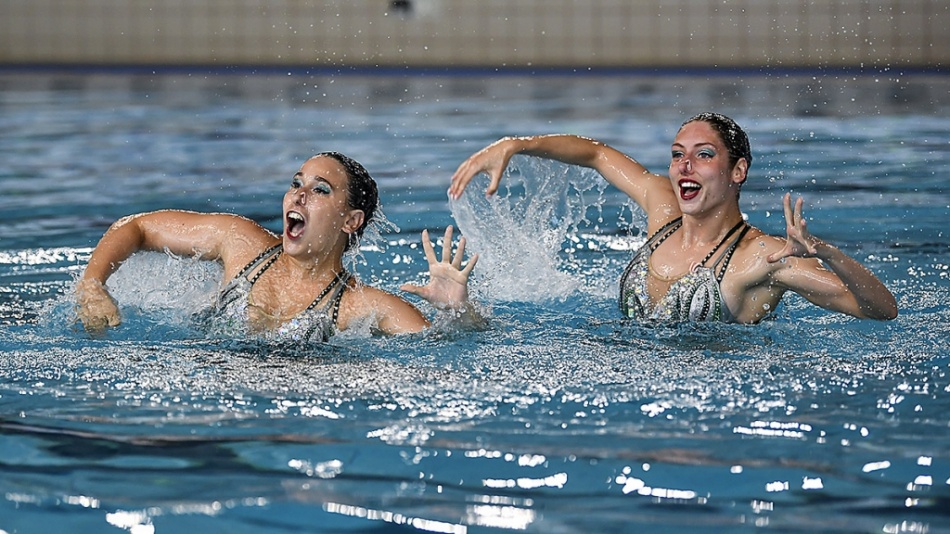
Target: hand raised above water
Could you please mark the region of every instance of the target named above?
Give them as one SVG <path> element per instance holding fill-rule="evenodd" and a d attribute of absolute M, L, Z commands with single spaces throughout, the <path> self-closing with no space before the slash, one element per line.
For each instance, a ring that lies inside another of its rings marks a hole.
<path fill-rule="evenodd" d="M 448 194 L 450 198 L 457 200 L 472 179 L 478 174 L 484 172 L 490 177 L 490 183 L 486 190 L 486 195 L 493 195 L 497 190 L 503 174 L 513 154 L 507 147 L 511 144 L 512 138 L 503 138 L 480 150 L 461 163 L 453 175 Z"/>
<path fill-rule="evenodd" d="M 460 238 L 457 249 L 453 258 L 452 249 L 453 226 L 449 225 L 445 230 L 441 261 L 437 258 L 427 230 L 422 231 L 422 240 L 426 258 L 428 262 L 430 279 L 428 284 L 421 286 L 407 283 L 401 286 L 401 290 L 420 296 L 438 309 L 459 309 L 468 305 L 468 291 L 467 284 L 478 258 L 477 254 L 473 255 L 465 267 L 462 267 L 464 256 L 466 241 L 464 237 Z"/>
<path fill-rule="evenodd" d="M 780 251 L 769 256 L 768 261 L 773 263 L 787 257 L 813 257 L 817 255 L 816 245 L 820 242 L 817 238 L 811 235 L 807 228 L 807 223 L 802 214 L 803 198 L 798 198 L 793 208 L 791 204 L 791 193 L 786 193 L 783 199 L 783 206 L 786 223 L 787 237 L 785 247 Z"/>

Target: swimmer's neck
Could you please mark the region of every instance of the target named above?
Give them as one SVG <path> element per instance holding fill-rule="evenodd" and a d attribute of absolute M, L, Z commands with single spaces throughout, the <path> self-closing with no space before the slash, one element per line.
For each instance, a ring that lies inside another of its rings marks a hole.
<path fill-rule="evenodd" d="M 684 245 L 693 246 L 702 245 L 711 243 L 715 244 L 722 240 L 726 234 L 737 224 L 743 220 L 741 212 L 729 213 L 720 212 L 712 214 L 707 214 L 699 216 L 686 214 L 682 215 L 681 239 Z"/>
<path fill-rule="evenodd" d="M 339 274 L 343 269 L 342 256 L 331 252 L 326 254 L 303 257 L 293 256 L 283 252 L 274 264 L 284 275 L 292 280 L 306 283 L 321 282 L 331 279 Z"/>

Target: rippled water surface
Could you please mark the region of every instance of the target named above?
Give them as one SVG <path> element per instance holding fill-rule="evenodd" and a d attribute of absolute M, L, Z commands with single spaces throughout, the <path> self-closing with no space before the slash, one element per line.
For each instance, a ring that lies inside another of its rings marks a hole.
<path fill-rule="evenodd" d="M 550 533 L 674 530 L 733 531 L 950 532 L 950 381 L 949 370 L 950 218 L 950 108 L 947 79 L 913 76 L 700 78 L 461 76 L 371 77 L 290 73 L 286 75 L 0 74 L 0 532 L 374 532 L 523 530 Z M 157 253 L 135 255 L 109 282 L 126 322 L 102 337 L 91 337 L 75 326 L 70 288 L 108 224 L 128 213 L 164 208 L 236 211 L 279 231 L 281 193 L 304 158 L 322 150 L 340 150 L 363 162 L 380 183 L 383 210 L 395 227 L 364 247 L 355 270 L 364 279 L 395 292 L 402 282 L 425 280 L 418 233 L 457 223 L 481 256 L 472 290 L 492 323 L 484 332 L 455 332 L 439 327 L 424 335 L 384 338 L 345 333 L 326 345 L 290 346 L 205 337 L 189 320 L 217 289 L 218 268 Z M 615 300 L 616 280 L 642 236 L 642 214 L 588 171 L 517 157 L 500 198 L 484 199 L 484 177 L 456 204 L 444 196 L 452 171 L 468 154 L 505 134 L 568 132 L 601 138 L 662 173 L 675 131 L 686 117 L 708 108 L 734 116 L 750 133 L 755 161 L 741 201 L 750 221 L 770 233 L 782 233 L 781 194 L 803 194 L 812 231 L 869 265 L 896 294 L 902 314 L 892 323 L 863 322 L 827 313 L 789 295 L 772 319 L 756 326 L 708 325 L 650 328 L 619 321 Z"/>

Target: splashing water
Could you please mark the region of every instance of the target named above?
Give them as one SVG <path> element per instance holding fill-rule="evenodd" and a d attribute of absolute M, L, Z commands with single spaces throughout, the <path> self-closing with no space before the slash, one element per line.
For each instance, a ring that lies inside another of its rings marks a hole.
<path fill-rule="evenodd" d="M 183 258 L 168 254 L 153 252 L 141 252 L 131 256 L 109 280 L 108 285 L 111 293 L 124 307 L 140 310 L 149 310 L 150 314 L 160 317 L 170 325 L 184 325 L 190 322 L 191 315 L 210 305 L 214 300 L 222 274 L 221 265 L 215 262 L 203 261 L 196 258 Z"/>
<path fill-rule="evenodd" d="M 549 161 L 518 156 L 512 159 L 497 194 L 487 198 L 483 193 L 486 188 L 487 177 L 482 175 L 475 178 L 460 199 L 451 203 L 452 214 L 468 241 L 470 250 L 479 252 L 478 279 L 481 287 L 495 299 L 534 302 L 564 299 L 578 291 L 587 290 L 584 279 L 573 274 L 581 265 L 576 258 L 577 244 L 584 240 L 596 239 L 581 233 L 592 224 L 588 217 L 589 210 L 602 214 L 606 182 L 593 172 Z"/>
<path fill-rule="evenodd" d="M 8 164 L 0 182 L 0 455 L 0 530 L 297 532 L 393 530 L 536 532 L 777 529 L 786 531 L 947 532 L 950 504 L 948 356 L 948 193 L 940 169 L 947 167 L 948 111 L 934 106 L 895 116 L 789 115 L 775 95 L 795 95 L 795 80 L 740 80 L 753 85 L 727 107 L 741 111 L 770 180 L 750 180 L 742 194 L 752 222 L 766 231 L 783 232 L 778 196 L 786 190 L 806 192 L 817 233 L 865 262 L 897 293 L 902 316 L 883 324 L 826 312 L 791 294 L 772 319 L 756 326 L 687 324 L 670 328 L 628 323 L 616 315 L 616 279 L 642 238 L 642 213 L 592 172 L 532 158 L 516 157 L 498 198 L 484 199 L 484 175 L 451 208 L 480 260 L 474 282 L 489 281 L 490 329 L 474 332 L 383 337 L 348 331 L 325 344 L 289 345 L 213 337 L 189 328 L 190 314 L 213 300 L 221 275 L 216 264 L 152 253 L 135 256 L 108 281 L 123 313 L 123 325 L 95 337 L 76 325 L 71 282 L 108 224 L 129 212 L 165 208 L 234 211 L 279 229 L 266 176 L 281 168 L 290 173 L 319 145 L 340 142 L 379 172 L 381 197 L 399 231 L 378 245 L 362 240 L 357 275 L 390 292 L 426 271 L 417 232 L 447 225 L 443 179 L 475 143 L 487 144 L 509 130 L 588 132 L 617 146 L 632 145 L 647 167 L 665 167 L 672 113 L 709 108 L 708 91 L 685 89 L 682 81 L 569 78 L 563 96 L 549 94 L 552 80 L 410 78 L 396 102 L 389 100 L 396 78 L 334 84 L 372 97 L 364 108 L 307 103 L 288 112 L 285 77 L 249 79 L 248 89 L 274 88 L 276 99 L 188 91 L 189 77 L 156 77 L 169 90 L 104 92 L 98 80 L 88 91 L 58 90 L 57 75 L 35 92 L 14 92 L 20 82 L 3 84 L 0 147 Z M 850 78 L 833 82 L 850 95 L 858 87 L 872 89 L 861 102 L 893 102 L 892 89 Z M 945 101 L 948 81 L 911 84 Z M 403 97 L 424 90 L 426 97 L 407 104 Z M 520 101 L 518 87 L 541 90 Z M 116 80 L 123 87 L 139 87 L 138 78 Z"/>

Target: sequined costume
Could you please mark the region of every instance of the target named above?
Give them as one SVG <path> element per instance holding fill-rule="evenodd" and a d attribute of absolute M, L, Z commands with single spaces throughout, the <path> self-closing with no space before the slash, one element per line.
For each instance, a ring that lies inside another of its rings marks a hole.
<path fill-rule="evenodd" d="M 650 259 L 652 254 L 660 244 L 682 226 L 682 217 L 670 221 L 650 237 L 637 252 L 626 268 L 620 280 L 620 309 L 624 316 L 638 320 L 659 322 L 708 321 L 735 322 L 735 318 L 724 301 L 720 286 L 727 267 L 736 248 L 750 227 L 741 221 L 728 232 L 716 247 L 712 249 L 705 259 L 684 275 L 673 281 L 666 294 L 656 304 L 650 301 L 648 283 L 651 276 L 663 279 L 651 270 Z M 735 233 L 733 238 L 710 266 L 706 265 L 716 251 L 723 247 Z"/>
<path fill-rule="evenodd" d="M 282 341 L 327 341 L 335 332 L 341 298 L 351 276 L 346 270 L 337 274 L 327 287 L 317 296 L 307 309 L 288 321 L 283 322 L 274 329 L 260 332 L 251 332 L 249 310 L 251 289 L 256 281 L 276 260 L 282 251 L 282 245 L 278 244 L 265 251 L 245 266 L 238 275 L 228 283 L 218 296 L 214 307 L 202 314 L 201 319 L 208 328 L 218 334 L 247 335 L 252 333 L 269 340 Z M 319 302 L 326 300 L 325 305 L 318 307 Z M 247 276 L 258 269 L 252 277 Z"/>

